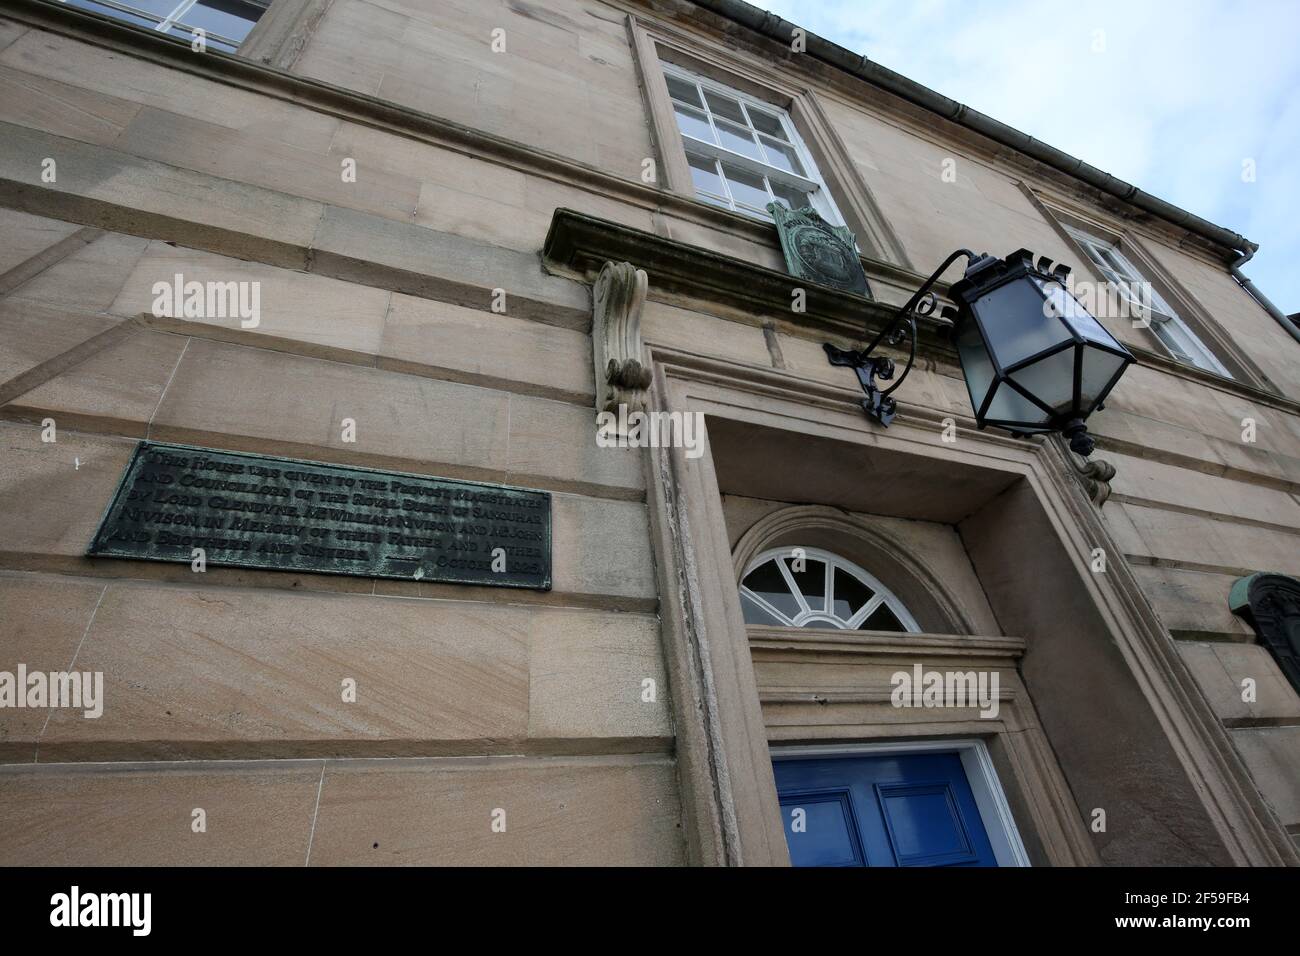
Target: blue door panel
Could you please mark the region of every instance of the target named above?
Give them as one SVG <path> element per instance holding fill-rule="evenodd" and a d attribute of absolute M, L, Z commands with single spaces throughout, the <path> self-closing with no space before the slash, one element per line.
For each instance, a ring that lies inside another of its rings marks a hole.
<path fill-rule="evenodd" d="M 834 791 L 793 791 L 780 797 L 787 838 L 794 866 L 844 867 L 866 866 L 866 858 L 862 849 L 848 789 Z"/>
<path fill-rule="evenodd" d="M 788 844 L 794 866 L 996 866 L 994 854 L 958 754 L 951 752 L 776 760 L 774 770 Z"/>
<path fill-rule="evenodd" d="M 934 866 L 978 863 L 978 857 L 956 803 L 952 788 L 945 780 L 928 784 L 876 785 L 876 795 L 898 864 L 902 866 Z"/>

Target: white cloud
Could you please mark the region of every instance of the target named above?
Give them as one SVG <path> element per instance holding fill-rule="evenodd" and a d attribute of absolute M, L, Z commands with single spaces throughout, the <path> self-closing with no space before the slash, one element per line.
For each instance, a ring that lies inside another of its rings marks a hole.
<path fill-rule="evenodd" d="M 1262 246 L 1246 272 L 1286 312 L 1300 311 L 1300 231 L 1300 59 L 1295 56 L 1300 7 L 1294 0 L 1252 0 L 1248 3 L 1183 0 L 1158 4 L 1149 0 L 1004 0 L 976 3 L 953 0 L 758 0 L 760 5 L 820 35 L 1205 218 L 1239 232 Z M 1242 160 L 1256 160 L 1257 182 L 1242 183 Z"/>

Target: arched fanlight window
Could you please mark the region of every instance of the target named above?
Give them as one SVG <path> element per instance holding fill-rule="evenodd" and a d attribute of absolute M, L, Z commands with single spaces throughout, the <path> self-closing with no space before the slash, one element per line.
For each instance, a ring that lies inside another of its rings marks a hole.
<path fill-rule="evenodd" d="M 901 601 L 875 578 L 860 567 L 830 552 L 808 547 L 786 547 L 764 551 L 751 562 L 741 580 L 740 592 L 745 621 L 750 624 L 906 632 L 919 632 L 920 628 Z"/>

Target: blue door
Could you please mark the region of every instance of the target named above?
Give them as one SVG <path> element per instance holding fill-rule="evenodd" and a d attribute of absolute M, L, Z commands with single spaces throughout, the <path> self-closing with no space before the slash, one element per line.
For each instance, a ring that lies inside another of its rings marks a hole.
<path fill-rule="evenodd" d="M 778 759 L 773 764 L 786 837 L 793 866 L 996 866 L 996 860 L 959 756 L 955 751 L 807 759 Z"/>

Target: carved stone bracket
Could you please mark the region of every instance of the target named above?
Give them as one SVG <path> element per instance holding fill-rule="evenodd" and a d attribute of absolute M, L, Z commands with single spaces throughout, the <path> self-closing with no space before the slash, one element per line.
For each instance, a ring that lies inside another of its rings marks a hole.
<path fill-rule="evenodd" d="M 617 412 L 620 405 L 626 405 L 628 413 L 646 410 L 648 389 L 651 382 L 651 371 L 642 364 L 641 317 L 648 286 L 647 273 L 626 262 L 605 262 L 593 286 L 594 305 L 592 335 L 595 373 L 597 411 Z"/>
<path fill-rule="evenodd" d="M 1111 494 L 1110 482 L 1116 474 L 1115 466 L 1104 459 L 1092 458 L 1083 458 L 1072 451 L 1062 436 L 1058 433 L 1052 436 L 1060 447 L 1063 454 L 1076 476 L 1084 487 L 1091 501 L 1100 509 Z"/>

